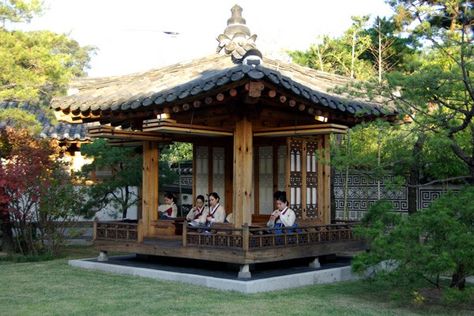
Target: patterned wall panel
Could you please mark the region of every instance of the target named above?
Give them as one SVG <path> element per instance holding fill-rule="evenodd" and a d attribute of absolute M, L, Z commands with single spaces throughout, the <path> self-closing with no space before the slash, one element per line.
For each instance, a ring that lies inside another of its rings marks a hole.
<path fill-rule="evenodd" d="M 317 218 L 317 155 L 317 143 L 312 141 L 307 141 L 306 144 L 306 213 L 307 217 L 312 218 Z"/>
<path fill-rule="evenodd" d="M 358 220 L 362 218 L 369 207 L 375 203 L 378 199 L 377 180 L 366 175 L 356 174 L 349 174 L 348 181 L 348 193 L 347 204 L 348 216 L 350 220 Z M 391 201 L 395 210 L 398 212 L 405 214 L 408 212 L 408 192 L 407 187 L 402 187 L 397 190 L 386 184 L 392 182 L 393 178 L 389 176 L 381 180 L 381 197 Z M 344 202 L 345 174 L 341 173 L 335 173 L 332 178 L 334 185 L 335 205 L 336 219 L 344 219 Z M 444 193 L 448 189 L 444 186 L 431 186 L 427 187 L 421 187 L 417 189 L 417 208 L 422 209 L 428 207 L 430 203 Z M 454 190 L 460 189 L 456 186 L 450 186 L 449 189 Z"/>
<path fill-rule="evenodd" d="M 289 180 L 290 206 L 295 212 L 297 217 L 300 218 L 302 217 L 302 196 L 301 192 L 302 188 L 302 164 L 303 142 L 301 139 L 294 138 L 289 140 L 289 153 L 290 161 Z"/>

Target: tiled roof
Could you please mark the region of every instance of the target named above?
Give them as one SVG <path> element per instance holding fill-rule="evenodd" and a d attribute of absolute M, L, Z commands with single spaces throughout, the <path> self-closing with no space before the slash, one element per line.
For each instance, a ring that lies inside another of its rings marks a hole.
<path fill-rule="evenodd" d="M 122 76 L 99 78 L 85 78 L 74 81 L 70 87 L 77 92 L 69 96 L 55 98 L 52 102 L 53 109 L 58 110 L 70 111 L 74 114 L 93 112 L 110 111 L 114 112 L 127 111 L 168 104 L 194 97 L 229 83 L 247 80 L 264 80 L 305 99 L 309 102 L 336 111 L 345 113 L 350 116 L 355 114 L 375 116 L 396 114 L 395 109 L 387 104 L 376 103 L 350 97 L 338 95 L 331 90 L 349 83 L 350 79 L 340 76 L 326 73 L 291 63 L 264 58 L 258 65 L 248 65 L 244 63 L 236 63 L 229 56 L 216 54 L 210 56 L 145 72 Z"/>
<path fill-rule="evenodd" d="M 14 108 L 21 109 L 35 115 L 42 127 L 40 136 L 44 138 L 50 138 L 62 141 L 83 141 L 91 139 L 86 136 L 86 124 L 72 124 L 60 122 L 53 124 L 45 112 L 39 105 L 26 102 L 8 101 L 0 101 L 0 111 L 7 109 Z M 0 128 L 8 125 L 8 121 L 2 121 L 0 124 Z"/>

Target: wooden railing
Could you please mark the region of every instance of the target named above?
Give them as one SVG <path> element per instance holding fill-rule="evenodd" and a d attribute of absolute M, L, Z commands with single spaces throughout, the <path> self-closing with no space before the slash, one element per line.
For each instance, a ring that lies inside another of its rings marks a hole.
<path fill-rule="evenodd" d="M 192 228 L 184 226 L 183 233 L 183 246 L 196 247 L 229 248 L 234 248 L 245 250 L 254 250 L 281 247 L 296 247 L 316 244 L 357 240 L 353 233 L 353 224 L 332 224 L 330 225 L 319 225 L 305 226 L 294 228 L 250 228 L 244 225 L 241 229 L 231 228 Z"/>
<path fill-rule="evenodd" d="M 116 222 L 112 221 L 108 222 L 99 222 L 95 221 L 94 224 L 94 240 L 119 241 L 132 241 L 136 242 L 139 241 L 139 225 L 136 223 Z"/>
<path fill-rule="evenodd" d="M 183 227 L 183 246 L 196 247 L 228 248 L 237 248 L 241 249 L 244 246 L 243 229 L 227 228 L 192 228 L 185 225 Z"/>
<path fill-rule="evenodd" d="M 279 228 L 275 229 L 257 228 L 251 228 L 249 231 L 249 249 L 255 249 L 280 247 L 303 246 L 331 242 L 350 241 L 355 239 L 352 229 L 352 225 L 346 224 L 333 224 L 331 225 L 322 225 L 306 226 L 294 228 Z"/>

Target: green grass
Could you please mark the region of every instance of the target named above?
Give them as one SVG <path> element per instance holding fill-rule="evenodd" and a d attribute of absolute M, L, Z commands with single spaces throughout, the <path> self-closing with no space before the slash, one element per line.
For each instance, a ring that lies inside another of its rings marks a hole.
<path fill-rule="evenodd" d="M 406 306 L 391 299 L 388 286 L 364 281 L 315 286 L 261 294 L 247 295 L 231 292 L 223 292 L 180 283 L 164 282 L 138 277 L 117 275 L 84 270 L 68 266 L 66 258 L 47 261 L 24 263 L 0 261 L 0 315 L 90 315 L 103 314 L 126 315 L 144 315 L 148 314 L 163 315 L 342 315 L 472 315 L 473 311 L 452 310 L 439 306 L 426 306 L 420 307 Z M 90 257 L 97 254 L 91 248 L 81 247 L 70 247 L 67 254 L 67 258 Z"/>

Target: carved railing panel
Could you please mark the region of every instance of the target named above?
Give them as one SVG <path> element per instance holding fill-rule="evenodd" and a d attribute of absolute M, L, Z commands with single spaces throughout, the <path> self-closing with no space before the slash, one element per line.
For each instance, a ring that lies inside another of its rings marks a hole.
<path fill-rule="evenodd" d="M 202 247 L 225 248 L 242 248 L 243 244 L 242 229 L 221 228 L 217 229 L 213 228 L 206 229 L 198 228 L 192 228 L 188 227 L 186 234 L 186 245 L 192 247 Z"/>
<path fill-rule="evenodd" d="M 97 240 L 120 241 L 132 241 L 136 242 L 138 239 L 138 223 L 108 222 L 97 222 L 95 226 L 96 227 L 95 238 Z"/>
<path fill-rule="evenodd" d="M 274 229 L 264 228 L 252 228 L 248 229 L 248 250 L 254 250 L 279 247 L 292 247 L 305 246 L 323 243 L 351 241 L 357 240 L 353 233 L 353 224 L 333 224 L 331 225 L 323 225 L 305 226 L 294 228 L 278 228 Z M 193 247 L 227 248 L 240 249 L 244 248 L 245 229 L 221 228 L 188 228 L 186 234 L 186 246 Z"/>
<path fill-rule="evenodd" d="M 263 248 L 284 247 L 303 246 L 329 242 L 335 242 L 352 241 L 357 239 L 352 232 L 353 225 L 347 224 L 337 224 L 335 225 L 327 225 L 307 226 L 295 228 L 271 229 L 260 228 L 256 229 L 250 229 L 249 242 L 249 248 L 254 250 Z"/>

